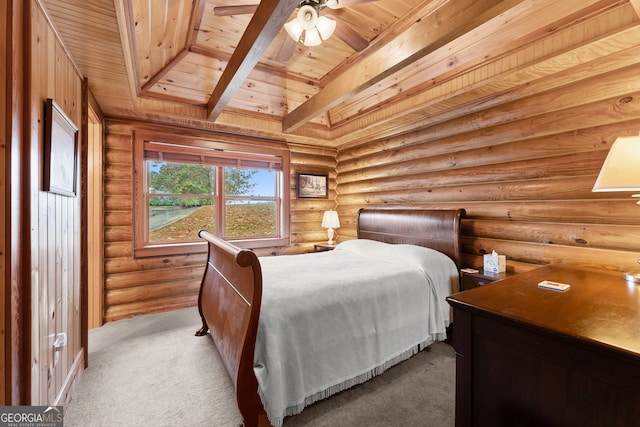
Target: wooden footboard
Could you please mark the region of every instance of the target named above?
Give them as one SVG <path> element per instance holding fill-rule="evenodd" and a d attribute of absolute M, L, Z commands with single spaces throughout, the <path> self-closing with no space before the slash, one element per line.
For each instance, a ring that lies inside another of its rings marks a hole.
<path fill-rule="evenodd" d="M 202 229 L 198 235 L 208 242 L 208 258 L 200 289 L 198 305 L 203 324 L 202 328 L 195 334 L 199 336 L 205 335 L 209 331 L 230 376 L 235 386 L 238 407 L 244 419 L 245 426 L 257 426 L 259 414 L 264 413 L 258 392 L 258 385 L 253 369 L 254 356 L 262 292 L 262 278 L 261 269 L 257 256 L 252 251 L 240 249 Z"/>

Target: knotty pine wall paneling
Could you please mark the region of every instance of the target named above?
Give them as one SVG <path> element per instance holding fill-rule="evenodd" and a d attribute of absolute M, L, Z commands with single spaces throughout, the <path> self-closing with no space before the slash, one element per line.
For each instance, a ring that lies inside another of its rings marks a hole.
<path fill-rule="evenodd" d="M 3 24 L 4 30 L 0 30 L 0 57 L 10 60 L 0 71 L 0 88 L 4 114 L 0 115 L 0 163 L 1 167 L 0 186 L 0 194 L 3 198 L 3 203 L 0 204 L 0 229 L 2 233 L 0 240 L 0 304 L 2 311 L 0 318 L 0 354 L 4 355 L 0 361 L 0 405 L 9 405 L 11 401 L 12 390 L 6 385 L 11 384 L 10 378 L 12 369 L 11 358 L 12 351 L 11 346 L 6 344 L 14 341 L 14 335 L 20 331 L 13 331 L 11 320 L 12 305 L 11 301 L 10 272 L 14 270 L 12 265 L 13 260 L 9 246 L 12 233 L 10 227 L 11 210 L 9 200 L 10 188 L 11 154 L 10 131 L 12 124 L 7 118 L 13 116 L 13 109 L 8 100 L 13 98 L 13 94 L 7 88 L 15 86 L 6 83 L 13 80 L 9 72 L 15 65 L 11 64 L 13 55 L 7 55 L 11 50 L 13 35 L 8 31 L 11 27 L 12 15 L 9 8 L 8 2 L 1 2 L 0 7 L 0 20 Z"/>
<path fill-rule="evenodd" d="M 88 330 L 102 325 L 103 311 L 103 269 L 104 265 L 103 222 L 103 149 L 104 145 L 103 136 L 103 113 L 88 88 L 88 82 L 85 78 L 84 82 L 87 112 L 86 121 L 86 144 L 85 148 L 86 176 L 86 202 L 83 208 L 83 221 L 87 231 L 85 254 L 87 259 L 83 259 L 87 277 L 87 288 L 86 298 L 82 303 L 87 305 L 87 327 L 84 333 L 88 334 Z"/>
<path fill-rule="evenodd" d="M 104 157 L 104 292 L 105 322 L 112 321 L 136 315 L 195 306 L 207 254 L 198 254 L 133 258 L 133 152 L 134 134 L 136 130 L 162 130 L 168 133 L 185 134 L 186 129 L 166 125 L 107 118 Z M 335 209 L 335 149 L 319 149 L 291 144 L 290 191 L 291 208 L 290 231 L 291 241 L 288 247 L 255 249 L 258 255 L 275 255 L 312 251 L 314 242 L 326 240 L 326 231 L 320 227 L 323 211 L 329 209 Z M 316 172 L 328 172 L 330 179 L 330 194 L 328 199 L 310 199 L 298 200 L 295 196 L 295 171 Z M 189 130 L 190 134 L 205 138 L 216 139 L 224 137 L 226 141 L 234 142 L 235 137 L 212 132 Z"/>
<path fill-rule="evenodd" d="M 80 154 L 75 162 L 77 197 L 68 197 L 43 191 L 44 137 L 44 106 L 47 98 L 52 98 L 79 129 L 82 122 L 82 81 L 81 76 L 38 1 L 33 0 L 29 2 L 31 10 L 30 22 L 24 24 L 30 29 L 31 57 L 28 84 L 30 89 L 28 102 L 29 146 L 25 151 L 28 168 L 26 209 L 29 213 L 30 235 L 22 237 L 29 239 L 30 250 L 31 328 L 31 405 L 68 404 L 73 385 L 84 365 L 81 336 L 80 211 Z M 66 346 L 57 353 L 52 350 L 57 334 L 66 334 Z"/>
<path fill-rule="evenodd" d="M 578 263 L 620 270 L 634 268 L 640 255 L 640 208 L 630 197 L 631 193 L 592 193 L 592 188 L 609 148 L 618 136 L 638 135 L 640 126 L 640 65 L 631 65 L 587 78 L 577 72 L 552 89 L 522 97 L 512 96 L 509 102 L 468 113 L 461 107 L 441 118 L 436 114 L 424 119 L 429 123 L 419 130 L 389 138 L 352 145 L 338 151 L 338 188 L 337 202 L 343 225 L 341 232 L 355 238 L 355 214 L 360 207 L 465 208 L 468 215 L 462 222 L 464 266 L 482 268 L 482 255 L 494 250 L 507 256 L 507 269 L 518 272 L 549 263 Z M 516 93 L 523 88 L 515 87 L 510 90 Z M 601 60 L 600 65 L 606 68 L 606 60 Z"/>

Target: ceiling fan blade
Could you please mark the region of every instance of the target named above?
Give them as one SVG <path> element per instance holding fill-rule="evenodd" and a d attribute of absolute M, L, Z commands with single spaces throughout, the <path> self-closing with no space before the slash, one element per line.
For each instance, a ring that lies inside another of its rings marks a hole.
<path fill-rule="evenodd" d="M 258 6 L 259 5 L 253 5 L 245 4 L 247 5 L 225 6 L 220 6 L 214 7 L 214 14 L 217 16 L 228 16 L 246 14 L 251 14 L 255 12 Z"/>
<path fill-rule="evenodd" d="M 363 50 L 368 47 L 369 43 L 366 39 L 348 25 L 338 18 L 335 19 L 337 25 L 334 34 L 355 51 L 359 52 Z"/>
<path fill-rule="evenodd" d="M 364 3 L 372 2 L 378 0 L 334 0 L 332 1 L 327 1 L 327 6 L 332 9 L 337 9 L 351 6 Z"/>
<path fill-rule="evenodd" d="M 297 42 L 287 35 L 284 40 L 275 58 L 277 62 L 283 63 L 288 61 L 292 56 L 297 46 Z"/>

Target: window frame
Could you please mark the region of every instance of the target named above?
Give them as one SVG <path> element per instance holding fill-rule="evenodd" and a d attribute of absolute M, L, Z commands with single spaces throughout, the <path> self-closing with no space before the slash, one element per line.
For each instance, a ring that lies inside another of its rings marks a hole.
<path fill-rule="evenodd" d="M 281 177 L 276 197 L 276 205 L 278 216 L 280 235 L 275 237 L 261 238 L 225 239 L 239 247 L 252 249 L 259 248 L 285 246 L 289 245 L 290 239 L 289 221 L 290 213 L 290 150 L 279 148 L 228 142 L 212 139 L 146 131 L 135 131 L 134 135 L 133 170 L 134 191 L 133 204 L 133 256 L 139 257 L 177 255 L 207 252 L 207 246 L 205 241 L 179 242 L 147 242 L 148 222 L 148 209 L 147 202 L 148 180 L 145 165 L 145 149 L 148 143 L 169 144 L 174 152 L 184 148 L 184 152 L 211 150 L 211 157 L 239 160 L 239 165 L 244 160 L 268 156 L 273 156 L 281 158 Z M 216 198 L 216 230 L 208 230 L 219 236 L 225 225 L 224 210 L 226 199 L 222 191 Z M 217 192 L 221 190 L 225 183 L 216 178 Z M 232 165 L 219 165 L 218 168 L 233 167 Z"/>

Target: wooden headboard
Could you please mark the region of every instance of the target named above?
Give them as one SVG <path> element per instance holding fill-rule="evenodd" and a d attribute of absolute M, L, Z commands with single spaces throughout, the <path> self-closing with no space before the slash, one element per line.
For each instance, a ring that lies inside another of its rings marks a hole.
<path fill-rule="evenodd" d="M 441 252 L 453 259 L 459 270 L 461 266 L 460 222 L 466 213 L 464 209 L 450 210 L 417 209 L 360 209 L 357 216 L 357 237 L 361 239 L 368 239 L 391 243 L 412 244 L 432 248 Z"/>

